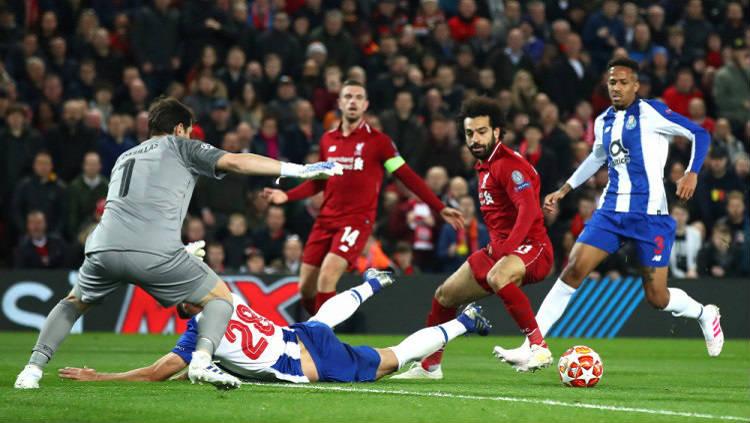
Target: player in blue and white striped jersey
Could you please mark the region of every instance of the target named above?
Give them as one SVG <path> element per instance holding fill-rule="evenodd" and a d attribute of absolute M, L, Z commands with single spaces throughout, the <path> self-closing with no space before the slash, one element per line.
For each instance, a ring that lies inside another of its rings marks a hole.
<path fill-rule="evenodd" d="M 609 65 L 608 89 L 612 105 L 595 120 L 595 143 L 592 152 L 562 187 L 545 198 L 545 208 L 553 210 L 559 200 L 593 176 L 604 163 L 608 166 L 609 181 L 599 201 L 598 208 L 572 248 L 568 264 L 544 300 L 536 317 L 543 335 L 559 319 L 578 286 L 607 256 L 617 251 L 625 241 L 635 242 L 642 271 L 645 296 L 651 305 L 674 315 L 698 320 L 704 335 L 709 355 L 716 356 L 720 354 L 724 341 L 718 308 L 714 305 L 703 306 L 680 289 L 667 287 L 668 267 L 676 226 L 669 212 L 663 178 L 670 142 L 674 136 L 687 137 L 692 143 L 691 158 L 685 174 L 677 183 L 677 197 L 688 201 L 695 192 L 697 177 L 709 147 L 710 137 L 704 129 L 670 109 L 659 100 L 638 99 L 638 64 L 630 58 L 612 60 Z M 525 346 L 510 350 L 496 347 L 494 355 L 523 372 L 529 349 Z"/>
<path fill-rule="evenodd" d="M 364 283 L 339 294 L 325 302 L 316 315 L 306 322 L 284 327 L 276 325 L 255 312 L 239 297 L 233 294 L 234 310 L 226 331 L 213 356 L 223 370 L 243 379 L 299 383 L 322 382 L 371 382 L 396 371 L 405 365 L 435 352 L 457 336 L 467 333 L 487 334 L 490 327 L 489 322 L 481 314 L 481 307 L 470 304 L 456 319 L 415 332 L 397 345 L 387 348 L 374 348 L 367 346 L 351 346 L 340 341 L 333 332 L 333 328 L 350 317 L 361 304 L 384 287 L 393 283 L 393 279 L 386 273 L 371 269 L 365 273 Z M 63 378 L 83 381 L 123 380 L 128 381 L 160 381 L 178 377 L 191 362 L 201 318 L 199 314 L 189 322 L 187 331 L 182 335 L 173 349 L 150 366 L 121 373 L 98 373 L 94 369 L 65 367 L 58 374 Z M 183 303 L 180 309 L 187 314 L 200 313 L 200 307 Z"/>

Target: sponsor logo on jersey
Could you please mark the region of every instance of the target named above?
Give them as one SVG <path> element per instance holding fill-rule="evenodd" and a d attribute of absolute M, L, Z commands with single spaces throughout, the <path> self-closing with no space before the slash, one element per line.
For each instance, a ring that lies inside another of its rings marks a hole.
<path fill-rule="evenodd" d="M 626 123 L 626 129 L 631 130 L 636 127 L 636 120 L 634 115 L 630 115 Z"/>
<path fill-rule="evenodd" d="M 610 165 L 611 167 L 615 167 L 621 165 L 627 165 L 630 161 L 629 150 L 624 147 L 621 139 L 616 139 L 611 142 L 609 146 L 609 152 L 612 159 Z"/>
<path fill-rule="evenodd" d="M 521 191 L 529 187 L 530 183 L 526 181 L 522 173 L 518 170 L 514 170 L 511 174 L 511 178 L 516 185 L 515 190 L 517 192 Z"/>

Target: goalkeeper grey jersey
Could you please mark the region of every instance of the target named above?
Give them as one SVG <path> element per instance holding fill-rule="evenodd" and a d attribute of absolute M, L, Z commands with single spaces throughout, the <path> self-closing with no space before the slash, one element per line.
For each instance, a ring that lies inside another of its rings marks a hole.
<path fill-rule="evenodd" d="M 101 251 L 138 251 L 171 256 L 182 248 L 181 229 L 198 176 L 202 175 L 219 179 L 225 175 L 216 172 L 216 163 L 226 152 L 199 141 L 165 135 L 152 138 L 120 155 L 112 171 L 104 213 L 101 220 L 86 242 L 85 254 Z"/>

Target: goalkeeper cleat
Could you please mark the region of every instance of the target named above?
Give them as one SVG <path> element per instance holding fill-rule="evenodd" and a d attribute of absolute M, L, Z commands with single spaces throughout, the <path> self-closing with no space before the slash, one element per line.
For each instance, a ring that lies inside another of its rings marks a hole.
<path fill-rule="evenodd" d="M 481 336 L 487 336 L 492 326 L 487 318 L 482 315 L 482 307 L 477 305 L 474 303 L 469 303 L 456 319 L 465 326 L 467 333 L 476 333 Z"/>
<path fill-rule="evenodd" d="M 438 380 L 443 379 L 443 373 L 441 367 L 438 366 L 435 370 L 431 371 L 425 370 L 422 366 L 420 362 L 414 362 L 409 369 L 401 373 L 391 377 L 390 379 L 400 379 L 404 380 L 423 379 Z"/>
<path fill-rule="evenodd" d="M 41 368 L 37 366 L 32 364 L 27 364 L 18 376 L 15 382 L 14 387 L 16 389 L 39 389 L 39 382 L 43 375 L 43 372 Z"/>
<path fill-rule="evenodd" d="M 365 282 L 369 283 L 373 289 L 373 293 L 378 293 L 381 289 L 386 287 L 392 285 L 395 281 L 392 276 L 391 272 L 381 271 L 374 268 L 369 268 L 364 274 L 364 278 Z"/>
<path fill-rule="evenodd" d="M 207 353 L 200 351 L 195 351 L 192 355 L 192 359 L 188 369 L 188 377 L 193 384 L 197 383 L 201 384 L 205 382 L 214 386 L 218 389 L 230 390 L 239 388 L 241 384 L 240 380 L 234 376 L 226 373 L 211 362 L 211 358 Z"/>
<path fill-rule="evenodd" d="M 710 304 L 703 307 L 703 314 L 699 320 L 699 323 L 705 339 L 707 349 L 709 356 L 714 357 L 719 356 L 722 350 L 724 342 L 724 335 L 721 327 L 720 320 L 721 317 L 719 308 L 716 305 Z"/>

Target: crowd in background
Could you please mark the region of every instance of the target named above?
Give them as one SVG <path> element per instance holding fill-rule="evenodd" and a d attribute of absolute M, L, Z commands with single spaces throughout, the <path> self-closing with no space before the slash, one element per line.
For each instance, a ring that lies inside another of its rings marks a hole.
<path fill-rule="evenodd" d="M 85 239 L 102 216 L 109 177 L 118 155 L 148 139 L 147 110 L 152 98 L 171 95 L 189 104 L 195 115 L 194 137 L 231 152 L 251 152 L 296 162 L 316 161 L 320 135 L 338 124 L 337 97 L 344 79 L 357 79 L 368 86 L 370 105 L 366 120 L 392 137 L 402 156 L 447 204 L 462 211 L 467 225 L 459 232 L 446 225 L 400 184 L 388 179 L 383 188 L 375 231 L 355 268 L 391 268 L 402 274 L 451 271 L 489 239 L 478 211 L 474 159 L 464 144 L 456 118 L 463 99 L 480 94 L 498 100 L 506 120 L 504 142 L 521 153 L 540 171 L 542 197 L 558 188 L 592 150 L 594 118 L 609 106 L 605 65 L 612 57 L 629 56 L 641 64 L 639 97 L 661 99 L 672 109 L 704 127 L 712 135 L 712 147 L 701 174 L 695 198 L 683 205 L 675 197 L 675 185 L 690 160 L 691 142 L 678 136 L 671 146 L 664 178 L 678 233 L 669 269 L 676 278 L 750 276 L 750 221 L 748 211 L 750 168 L 750 1 L 648 1 L 384 0 L 176 0 L 0 1 L 0 268 L 75 268 L 82 262 Z M 269 205 L 260 193 L 273 180 L 231 174 L 221 181 L 199 180 L 183 230 L 184 241 L 208 240 L 206 262 L 218 272 L 298 273 L 303 246 L 322 201 L 321 195 L 284 207 Z M 594 209 L 608 178 L 604 167 L 583 187 L 565 199 L 558 211 L 545 215 L 559 270 Z M 627 247 L 604 263 L 597 273 L 612 276 L 634 272 L 637 264 Z"/>

